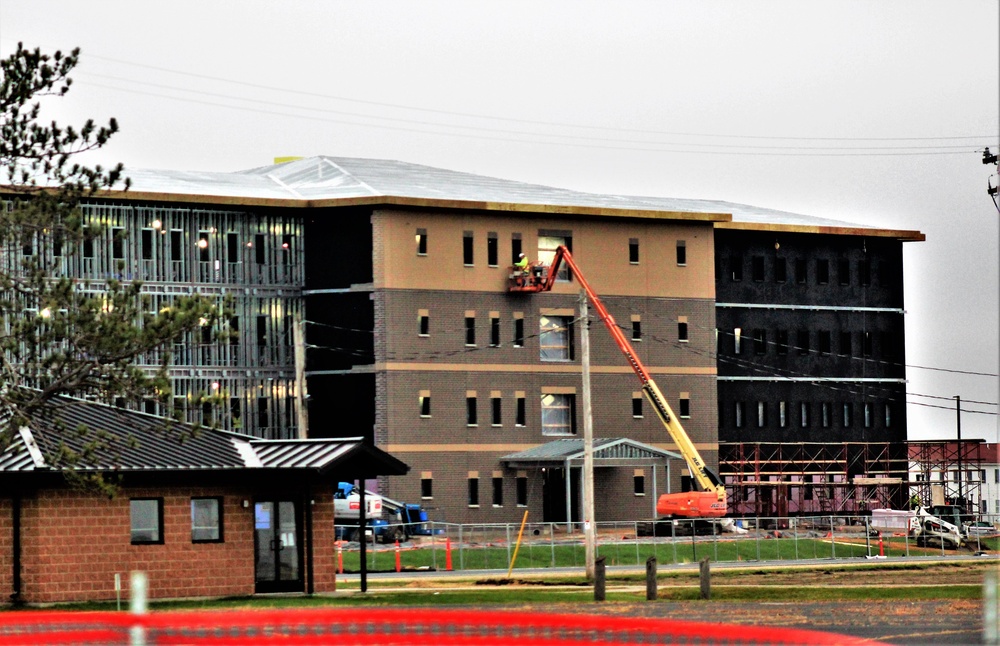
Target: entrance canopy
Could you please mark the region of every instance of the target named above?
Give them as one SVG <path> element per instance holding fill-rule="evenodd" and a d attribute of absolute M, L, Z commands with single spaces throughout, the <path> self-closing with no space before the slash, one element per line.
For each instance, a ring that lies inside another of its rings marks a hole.
<path fill-rule="evenodd" d="M 626 438 L 602 438 L 593 440 L 593 458 L 595 467 L 609 467 L 643 465 L 658 462 L 665 462 L 670 458 L 683 459 L 680 454 L 664 450 Z M 584 461 L 583 438 L 567 438 L 552 441 L 526 450 L 504 456 L 500 460 L 511 468 L 539 468 L 548 466 L 559 467 L 571 466 L 576 467 L 582 466 Z"/>

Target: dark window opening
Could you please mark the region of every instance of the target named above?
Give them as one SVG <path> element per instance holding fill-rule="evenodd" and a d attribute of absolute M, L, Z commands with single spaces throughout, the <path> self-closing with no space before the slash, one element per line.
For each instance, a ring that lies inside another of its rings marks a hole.
<path fill-rule="evenodd" d="M 427 395 L 420 395 L 419 397 L 420 417 L 431 417 L 431 398 L 429 394 Z"/>
<path fill-rule="evenodd" d="M 816 264 L 817 266 L 817 283 L 823 285 L 828 284 L 829 280 L 829 264 L 827 259 L 819 259 Z"/>
<path fill-rule="evenodd" d="M 239 234 L 234 232 L 228 232 L 226 239 L 226 257 L 228 263 L 239 263 Z"/>
<path fill-rule="evenodd" d="M 873 354 L 873 336 L 871 332 L 865 331 L 862 336 L 863 346 L 863 352 L 864 356 L 868 357 Z"/>
<path fill-rule="evenodd" d="M 684 322 L 678 322 L 678 341 L 685 342 L 689 340 L 688 335 L 688 323 Z"/>
<path fill-rule="evenodd" d="M 735 282 L 741 281 L 743 277 L 743 256 L 735 255 L 730 258 L 731 279 Z"/>
<path fill-rule="evenodd" d="M 125 233 L 124 228 L 112 228 L 111 232 L 112 238 L 112 255 L 113 259 L 124 259 L 125 255 L 124 247 L 125 241 L 124 237 Z"/>
<path fill-rule="evenodd" d="M 519 234 L 515 233 L 511 241 L 511 264 L 515 264 L 519 259 L 519 257 L 523 250 L 522 245 L 522 241 Z"/>
<path fill-rule="evenodd" d="M 513 345 L 516 347 L 524 347 L 524 321 L 520 318 L 514 319 L 514 332 Z"/>
<path fill-rule="evenodd" d="M 182 242 L 183 240 L 183 232 L 179 230 L 170 230 L 170 244 L 171 248 L 170 253 L 171 261 L 178 262 L 182 261 L 184 257 Z"/>
<path fill-rule="evenodd" d="M 487 239 L 487 258 L 488 266 L 493 267 L 498 266 L 498 240 L 496 232 L 489 232 Z"/>
<path fill-rule="evenodd" d="M 473 346 L 476 344 L 475 325 L 475 317 L 465 317 L 465 344 L 468 346 Z"/>
<path fill-rule="evenodd" d="M 640 496 L 641 495 L 645 495 L 645 479 L 643 475 L 633 475 L 633 485 L 634 495 Z"/>
<path fill-rule="evenodd" d="M 416 231 L 416 246 L 418 255 L 427 255 L 428 251 L 428 237 L 427 230 L 419 227 Z"/>
<path fill-rule="evenodd" d="M 500 336 L 500 319 L 497 317 L 491 317 L 490 322 L 490 347 L 499 347 L 501 343 Z"/>
<path fill-rule="evenodd" d="M 810 350 L 810 345 L 809 330 L 799 330 L 797 334 L 797 342 L 798 353 L 801 355 L 807 355 Z"/>
<path fill-rule="evenodd" d="M 805 259 L 796 259 L 795 264 L 795 279 L 797 284 L 805 284 L 807 281 L 807 264 Z"/>
<path fill-rule="evenodd" d="M 752 256 L 752 276 L 754 281 L 761 282 L 765 280 L 765 271 L 764 258 L 761 256 Z"/>
<path fill-rule="evenodd" d="M 491 397 L 491 424 L 494 426 L 498 426 L 502 425 L 502 401 L 500 397 Z"/>
<path fill-rule="evenodd" d="M 463 235 L 463 263 L 467 266 L 473 265 L 474 257 L 474 242 L 473 233 L 467 230 Z"/>
<path fill-rule="evenodd" d="M 778 355 L 786 355 L 788 351 L 788 331 L 783 329 L 776 330 L 776 351 Z"/>
<path fill-rule="evenodd" d="M 527 477 L 523 476 L 518 476 L 516 479 L 516 504 L 520 507 L 525 507 L 528 503 L 528 488 Z"/>
<path fill-rule="evenodd" d="M 144 260 L 149 260 L 153 259 L 153 229 L 143 229 L 141 232 L 141 258 Z"/>
<path fill-rule="evenodd" d="M 429 315 L 421 315 L 418 317 L 419 323 L 419 329 L 418 334 L 421 336 L 429 336 Z"/>
<path fill-rule="evenodd" d="M 851 356 L 852 352 L 852 334 L 848 331 L 841 331 L 839 343 L 840 354 L 843 356 Z"/>
<path fill-rule="evenodd" d="M 785 283 L 787 280 L 786 258 L 775 258 L 775 283 Z"/>
<path fill-rule="evenodd" d="M 629 241 L 629 262 L 632 264 L 639 264 L 639 242 L 637 238 L 631 238 Z"/>
<path fill-rule="evenodd" d="M 838 280 L 841 285 L 850 285 L 850 269 L 849 260 L 846 258 L 840 258 L 838 261 Z"/>
<path fill-rule="evenodd" d="M 641 321 L 635 320 L 631 322 L 632 331 L 632 335 L 631 337 L 633 341 L 641 341 L 642 336 L 641 327 Z"/>
<path fill-rule="evenodd" d="M 677 242 L 676 248 L 676 252 L 677 264 L 680 266 L 686 266 L 687 262 L 686 251 L 686 242 L 682 240 Z"/>
<path fill-rule="evenodd" d="M 433 498 L 433 478 L 421 478 L 421 498 L 426 499 Z"/>
<path fill-rule="evenodd" d="M 475 426 L 478 424 L 477 417 L 477 397 L 471 396 L 466 398 L 467 404 L 467 426 Z"/>
<path fill-rule="evenodd" d="M 754 353 L 758 355 L 766 354 L 767 345 L 766 336 L 766 331 L 762 329 L 755 329 L 753 332 L 753 345 Z"/>
<path fill-rule="evenodd" d="M 634 418 L 643 418 L 643 402 L 641 396 L 633 396 L 632 401 L 632 414 Z"/>
<path fill-rule="evenodd" d="M 526 426 L 526 398 L 520 395 L 516 400 L 516 416 L 515 425 L 521 427 Z"/>
<path fill-rule="evenodd" d="M 492 477 L 492 504 L 496 507 L 503 507 L 503 481 L 502 477 Z"/>
<path fill-rule="evenodd" d="M 858 271 L 859 281 L 862 286 L 869 286 L 871 282 L 871 267 L 869 259 L 865 258 L 858 261 Z"/>
<path fill-rule="evenodd" d="M 825 355 L 831 353 L 831 335 L 830 331 L 822 330 L 818 332 L 817 339 L 819 353 Z"/>
<path fill-rule="evenodd" d="M 476 477 L 470 477 L 468 480 L 468 506 L 479 506 L 479 479 Z"/>
<path fill-rule="evenodd" d="M 685 418 L 690 418 L 691 415 L 690 400 L 689 398 L 679 398 L 679 413 L 680 417 Z"/>

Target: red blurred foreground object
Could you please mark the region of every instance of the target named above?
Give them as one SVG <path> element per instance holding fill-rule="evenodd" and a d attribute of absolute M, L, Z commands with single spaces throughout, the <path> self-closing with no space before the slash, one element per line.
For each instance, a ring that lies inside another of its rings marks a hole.
<path fill-rule="evenodd" d="M 879 644 L 873 641 L 809 630 L 705 623 L 640 617 L 541 614 L 497 611 L 459 611 L 455 610 L 346 608 L 340 609 L 232 610 L 223 611 L 167 612 L 137 615 L 120 612 L 79 612 L 25 611 L 0 613 L 0 645 L 77 644 L 125 644 L 136 629 L 143 631 L 146 644 L 162 645 L 245 644 L 334 644 L 341 646 L 384 644 L 499 645 L 610 643 L 619 644 L 796 644 L 857 646 Z"/>

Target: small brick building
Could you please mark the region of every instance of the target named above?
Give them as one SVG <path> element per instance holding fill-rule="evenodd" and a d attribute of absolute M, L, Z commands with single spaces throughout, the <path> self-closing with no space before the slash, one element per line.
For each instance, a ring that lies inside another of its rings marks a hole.
<path fill-rule="evenodd" d="M 239 434 L 174 425 L 166 429 L 162 418 L 67 398 L 56 401 L 27 426 L 13 431 L 14 441 L 0 456 L 0 592 L 16 603 L 49 603 L 116 599 L 115 574 L 120 575 L 123 598 L 127 598 L 130 571 L 147 572 L 150 598 L 244 595 L 267 592 L 327 592 L 335 590 L 334 516 L 332 493 L 338 481 L 407 473 L 408 466 L 357 438 L 297 440 L 265 440 Z M 114 497 L 76 481 L 99 473 L 118 486 Z M 66 448 L 78 454 L 68 476 L 55 460 Z"/>

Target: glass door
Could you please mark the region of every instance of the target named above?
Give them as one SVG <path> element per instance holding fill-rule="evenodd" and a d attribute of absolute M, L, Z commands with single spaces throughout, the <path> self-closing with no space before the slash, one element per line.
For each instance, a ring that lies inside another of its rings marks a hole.
<path fill-rule="evenodd" d="M 301 551 L 299 537 L 299 522 L 296 503 L 292 501 L 261 501 L 255 503 L 255 575 L 257 592 L 287 592 L 304 590 L 304 583 L 301 570 Z"/>

